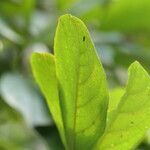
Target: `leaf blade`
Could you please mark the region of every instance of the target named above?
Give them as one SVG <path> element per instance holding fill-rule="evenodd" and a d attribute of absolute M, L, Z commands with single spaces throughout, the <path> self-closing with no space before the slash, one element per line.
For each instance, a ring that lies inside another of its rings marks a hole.
<path fill-rule="evenodd" d="M 109 102 L 107 114 L 107 126 L 109 126 L 109 124 L 110 124 L 113 117 L 113 114 L 114 116 L 117 109 L 119 103 L 121 99 L 124 94 L 125 90 L 124 92 L 124 89 L 120 88 L 118 88 L 111 90 L 109 93 Z"/>
<path fill-rule="evenodd" d="M 142 138 L 150 126 L 150 121 L 149 117 L 150 113 L 150 83 L 150 78 L 148 74 L 137 61 L 130 66 L 129 71 L 129 77 L 127 86 L 126 91 L 119 104 L 116 115 L 115 115 L 113 120 L 107 129 L 105 133 L 98 143 L 95 149 L 100 149 L 107 150 L 107 149 L 120 150 L 118 149 L 126 150 L 135 148 Z"/>
<path fill-rule="evenodd" d="M 101 136 L 104 130 L 105 126 L 107 109 L 108 97 L 107 87 L 105 75 L 101 64 L 98 59 L 92 42 L 86 27 L 79 19 L 70 15 L 65 15 L 60 18 L 57 28 L 55 39 L 54 49 L 55 53 L 56 61 L 56 74 L 59 82 L 60 94 L 60 101 L 62 101 L 61 106 L 64 123 L 65 130 L 68 143 L 69 149 L 90 149 L 94 143 L 95 143 L 99 136 Z"/>
<path fill-rule="evenodd" d="M 58 129 L 63 142 L 65 146 L 67 146 L 66 145 L 63 123 L 60 106 L 59 99 L 57 84 L 56 74 L 55 69 L 55 63 L 54 58 L 51 54 L 45 53 L 42 54 L 38 53 L 33 53 L 32 56 L 31 60 L 31 64 L 34 76 L 37 82 L 41 89 L 41 90 L 46 98 L 47 101 L 54 120 Z"/>

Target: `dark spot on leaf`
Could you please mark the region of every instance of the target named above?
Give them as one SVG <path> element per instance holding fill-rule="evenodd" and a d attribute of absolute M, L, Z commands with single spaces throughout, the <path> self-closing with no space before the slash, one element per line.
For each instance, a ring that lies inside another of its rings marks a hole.
<path fill-rule="evenodd" d="M 132 122 L 131 120 L 131 124 L 134 124 L 133 120 Z"/>
<path fill-rule="evenodd" d="M 83 41 L 85 41 L 85 36 L 83 36 Z"/>

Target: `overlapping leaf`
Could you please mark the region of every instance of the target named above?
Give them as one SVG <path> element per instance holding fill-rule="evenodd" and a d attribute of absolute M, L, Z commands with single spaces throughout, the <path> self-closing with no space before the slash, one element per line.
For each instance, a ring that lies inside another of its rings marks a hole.
<path fill-rule="evenodd" d="M 34 53 L 32 56 L 31 62 L 33 70 L 34 75 L 36 80 L 40 87 L 46 98 L 52 114 L 54 120 L 57 126 L 61 136 L 62 140 L 65 146 L 64 130 L 62 118 L 60 105 L 59 102 L 58 92 L 57 88 L 57 84 L 55 68 L 55 64 L 53 56 L 49 54 L 42 54 Z"/>
<path fill-rule="evenodd" d="M 124 89 L 120 88 L 118 88 L 111 90 L 109 93 L 109 104 L 107 112 L 107 126 L 110 124 L 111 120 L 113 117 L 113 116 L 115 113 L 117 109 L 117 108 L 122 96 L 123 96 L 124 92 L 125 92 Z"/>
<path fill-rule="evenodd" d="M 108 126 L 103 136 L 98 143 L 96 148 L 94 149 L 103 150 L 125 150 L 134 149 L 143 137 L 148 129 L 150 128 L 150 117 L 149 119 L 150 113 L 150 78 L 146 71 L 145 71 L 139 63 L 135 62 L 130 66 L 129 71 L 129 78 L 125 93 L 123 97 L 122 97 L 118 106 L 114 114 L 112 114 L 113 116 L 111 122 Z"/>
<path fill-rule="evenodd" d="M 57 29 L 55 39 L 55 43 L 54 47 L 56 60 L 56 72 L 59 83 L 60 93 L 60 99 L 65 130 L 66 134 L 66 138 L 68 143 L 69 149 L 91 149 L 92 146 L 96 141 L 102 134 L 104 130 L 105 126 L 106 115 L 108 98 L 105 75 L 101 64 L 98 59 L 92 42 L 86 27 L 79 19 L 70 15 L 65 15 L 60 18 Z"/>
<path fill-rule="evenodd" d="M 110 94 L 109 107 L 107 111 L 108 96 L 105 75 L 101 64 L 98 59 L 92 42 L 86 27 L 84 25 L 79 19 L 70 15 L 65 15 L 60 18 L 57 29 L 55 39 L 54 48 L 55 58 L 49 54 L 33 54 L 32 61 L 32 66 L 35 77 L 48 101 L 52 114 L 60 133 L 66 149 L 75 150 L 83 149 L 88 150 L 94 149 L 95 150 L 128 150 L 134 148 L 142 138 L 147 130 L 150 126 L 150 120 L 148 119 L 150 115 L 150 77 L 138 62 L 134 62 L 129 69 L 129 78 L 126 90 L 118 90 Z M 107 126 L 106 123 L 106 115 L 108 111 Z M 105 125 L 107 128 L 104 133 Z"/>
<path fill-rule="evenodd" d="M 56 73 L 58 81 L 59 96 L 60 106 L 56 105 L 61 108 L 62 116 L 62 121 L 58 122 L 57 109 L 53 110 L 54 105 L 50 105 L 53 116 L 57 125 L 63 122 L 65 133 L 68 149 L 90 149 L 96 142 L 99 137 L 103 134 L 105 126 L 108 99 L 108 95 L 105 76 L 101 63 L 99 61 L 87 30 L 83 23 L 78 19 L 70 15 L 65 15 L 60 18 L 57 29 L 55 40 L 55 46 L 54 46 L 56 62 Z M 32 60 L 32 65 L 35 76 L 49 102 L 50 103 L 54 103 L 50 101 L 58 101 L 58 96 L 57 86 L 54 67 L 55 69 L 54 63 L 48 63 L 52 60 L 48 55 L 35 57 L 39 54 L 34 54 Z M 55 97 L 53 96 L 55 92 Z"/>

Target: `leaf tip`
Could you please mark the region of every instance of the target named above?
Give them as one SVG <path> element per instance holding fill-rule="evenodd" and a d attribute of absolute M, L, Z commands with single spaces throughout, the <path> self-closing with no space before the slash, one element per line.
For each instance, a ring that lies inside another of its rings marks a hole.
<path fill-rule="evenodd" d="M 83 26 L 85 24 L 82 22 L 83 21 L 78 18 L 70 14 L 65 14 L 61 16 L 60 17 L 58 22 L 60 23 L 69 21 L 74 22 L 82 23 Z"/>
<path fill-rule="evenodd" d="M 143 70 L 144 70 L 143 66 L 137 61 L 134 61 L 129 67 L 128 71 L 131 72 L 129 71 L 136 70 L 140 70 L 138 69 Z"/>
<path fill-rule="evenodd" d="M 49 60 L 51 64 L 52 62 L 53 64 L 54 58 L 54 56 L 52 54 L 48 53 L 41 53 L 36 52 L 32 53 L 30 60 L 30 63 L 33 70 L 34 66 L 38 66 L 36 65 L 39 64 L 43 61 L 45 60 Z"/>
<path fill-rule="evenodd" d="M 65 21 L 73 17 L 72 16 L 71 14 L 65 14 L 61 16 L 60 16 L 58 20 L 58 23 Z"/>
<path fill-rule="evenodd" d="M 137 70 L 141 69 L 144 70 L 144 69 L 141 64 L 137 61 L 135 61 L 129 66 L 128 71 L 128 72 L 132 72 L 133 70 Z"/>
<path fill-rule="evenodd" d="M 142 74 L 148 77 L 149 79 L 150 77 L 148 73 L 141 64 L 137 61 L 133 62 L 129 67 L 128 70 L 129 78 L 131 75 L 135 76 L 136 75 L 140 75 L 141 77 Z"/>

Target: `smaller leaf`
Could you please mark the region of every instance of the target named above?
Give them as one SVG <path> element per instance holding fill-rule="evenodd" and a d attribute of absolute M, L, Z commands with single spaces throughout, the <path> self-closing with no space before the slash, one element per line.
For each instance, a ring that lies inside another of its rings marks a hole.
<path fill-rule="evenodd" d="M 63 123 L 60 106 L 58 91 L 57 84 L 56 74 L 55 70 L 55 66 L 54 57 L 51 55 L 47 53 L 39 54 L 41 53 L 33 53 L 31 60 L 31 63 L 34 76 L 41 89 L 43 93 L 46 98 L 48 105 L 52 114 L 53 118 L 60 133 L 62 140 L 65 146 L 65 137 Z"/>
<path fill-rule="evenodd" d="M 113 117 L 110 124 L 108 125 L 106 130 L 103 136 L 99 141 L 95 149 L 98 150 L 111 150 L 109 149 L 118 150 L 125 150 L 134 149 L 144 136 L 146 132 L 150 127 L 150 117 L 149 119 L 150 113 L 150 78 L 148 74 L 137 61 L 130 66 L 129 71 L 129 77 L 127 85 L 125 94 L 124 95 L 121 99 L 119 104 Z"/>

